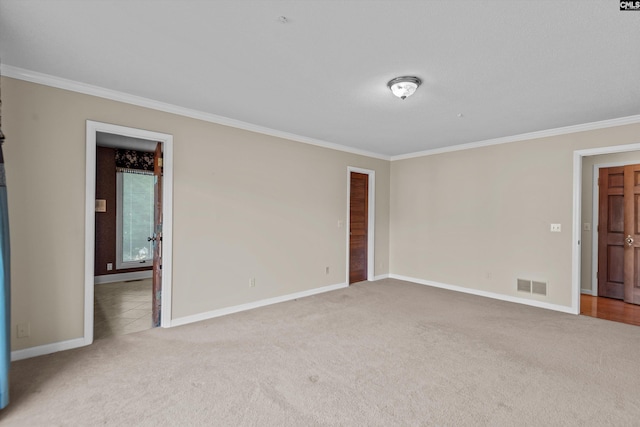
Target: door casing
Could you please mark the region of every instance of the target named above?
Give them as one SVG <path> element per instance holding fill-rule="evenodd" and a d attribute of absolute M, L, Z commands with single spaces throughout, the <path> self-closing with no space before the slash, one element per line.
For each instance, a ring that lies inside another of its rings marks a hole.
<path fill-rule="evenodd" d="M 640 143 L 577 150 L 573 152 L 573 195 L 572 236 L 572 267 L 571 274 L 572 278 L 571 297 L 571 306 L 567 312 L 575 314 L 580 314 L 581 274 L 581 241 L 582 229 L 581 225 L 582 215 L 582 158 L 585 157 L 598 155 L 636 151 L 640 151 Z M 593 241 L 598 241 L 596 237 Z"/>
<path fill-rule="evenodd" d="M 84 344 L 89 346 L 93 341 L 94 286 L 95 212 L 96 158 L 96 132 L 102 132 L 149 140 L 162 143 L 163 153 L 163 180 L 162 197 L 163 219 L 163 241 L 162 290 L 161 327 L 171 327 L 172 265 L 172 239 L 173 163 L 173 135 L 87 120 L 86 125 L 86 157 L 85 212 L 85 231 L 84 316 Z"/>

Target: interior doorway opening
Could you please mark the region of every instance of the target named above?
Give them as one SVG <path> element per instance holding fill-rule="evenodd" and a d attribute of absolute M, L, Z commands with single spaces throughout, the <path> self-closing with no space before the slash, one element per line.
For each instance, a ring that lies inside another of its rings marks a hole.
<path fill-rule="evenodd" d="M 85 344 L 92 344 L 94 337 L 94 316 L 96 312 L 95 300 L 96 294 L 94 286 L 96 282 L 121 282 L 144 279 L 150 282 L 152 275 L 157 277 L 157 284 L 149 294 L 155 303 L 157 297 L 157 309 L 153 307 L 153 313 L 157 313 L 156 326 L 169 327 L 171 318 L 172 222 L 173 177 L 172 173 L 173 137 L 167 134 L 91 121 L 87 121 L 86 136 L 86 201 L 85 224 L 85 283 L 84 338 Z M 99 211 L 105 210 L 105 200 L 96 198 L 96 164 L 98 147 L 106 146 L 143 152 L 155 151 L 153 158 L 154 191 L 158 192 L 154 197 L 154 209 L 160 209 L 160 227 L 158 228 L 158 218 L 154 217 L 154 228 L 147 245 L 143 243 L 130 244 L 136 248 L 134 259 L 144 255 L 144 261 L 148 266 L 149 251 L 153 251 L 153 270 L 141 266 L 133 271 L 101 275 L 97 281 L 95 275 L 104 269 L 111 270 L 115 269 L 115 263 L 107 262 L 97 268 L 96 259 L 96 217 Z M 137 283 L 129 288 L 144 289 L 145 283 Z M 163 255 L 161 260 L 155 259 L 159 252 Z M 159 166 L 157 161 L 158 157 L 162 159 Z"/>
<path fill-rule="evenodd" d="M 573 238 L 572 271 L 572 311 L 576 314 L 594 315 L 594 317 L 602 317 L 596 314 L 596 305 L 590 300 L 586 302 L 585 298 L 597 298 L 598 256 L 598 185 L 597 181 L 599 167 L 638 163 L 634 158 L 640 156 L 640 143 L 615 146 L 603 147 L 574 151 L 573 204 L 573 221 L 572 234 Z M 611 158 L 603 157 L 608 155 L 621 157 L 612 163 Z M 583 194 L 583 186 L 586 190 Z"/>

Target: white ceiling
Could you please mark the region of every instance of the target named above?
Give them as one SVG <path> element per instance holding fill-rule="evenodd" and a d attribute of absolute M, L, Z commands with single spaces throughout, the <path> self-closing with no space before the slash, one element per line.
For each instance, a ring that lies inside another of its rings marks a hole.
<path fill-rule="evenodd" d="M 83 1 L 61 0 L 0 0 L 0 57 L 4 65 L 89 84 L 317 140 L 390 156 L 640 114 L 640 12 L 620 11 L 618 0 L 459 1 L 373 1 L 177 0 Z M 394 97 L 385 84 L 399 75 L 416 75 L 424 81 L 414 96 L 404 101 Z"/>

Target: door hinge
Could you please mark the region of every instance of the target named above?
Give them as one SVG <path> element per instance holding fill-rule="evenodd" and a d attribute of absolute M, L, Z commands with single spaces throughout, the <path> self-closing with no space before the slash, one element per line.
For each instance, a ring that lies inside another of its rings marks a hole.
<path fill-rule="evenodd" d="M 163 166 L 163 159 L 161 156 L 158 160 L 158 166 L 161 167 Z"/>

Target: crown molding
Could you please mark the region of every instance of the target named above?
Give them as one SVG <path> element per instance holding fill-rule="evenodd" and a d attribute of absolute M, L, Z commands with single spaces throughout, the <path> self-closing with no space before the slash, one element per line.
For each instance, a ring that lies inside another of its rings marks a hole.
<path fill-rule="evenodd" d="M 0 64 L 0 75 L 39 84 L 138 106 L 231 127 L 298 142 L 353 154 L 389 161 L 395 161 L 465 150 L 522 141 L 619 126 L 640 123 L 640 115 L 631 116 L 563 127 L 486 140 L 392 156 L 359 149 L 290 133 L 226 117 L 203 112 L 104 88 L 7 65 Z"/>
<path fill-rule="evenodd" d="M 618 126 L 640 123 L 640 115 L 624 117 L 594 122 L 557 128 L 498 138 L 446 147 L 405 154 L 401 155 L 391 156 L 390 160 L 395 161 L 427 156 L 457 151 L 503 144 L 521 141 L 555 136 Z"/>
<path fill-rule="evenodd" d="M 249 131 L 330 149 L 383 160 L 391 160 L 390 156 L 303 136 L 266 127 L 226 117 L 208 113 L 154 100 L 79 82 L 3 64 L 0 67 L 0 75 L 21 80 L 111 100 L 178 115 L 217 124 Z"/>

